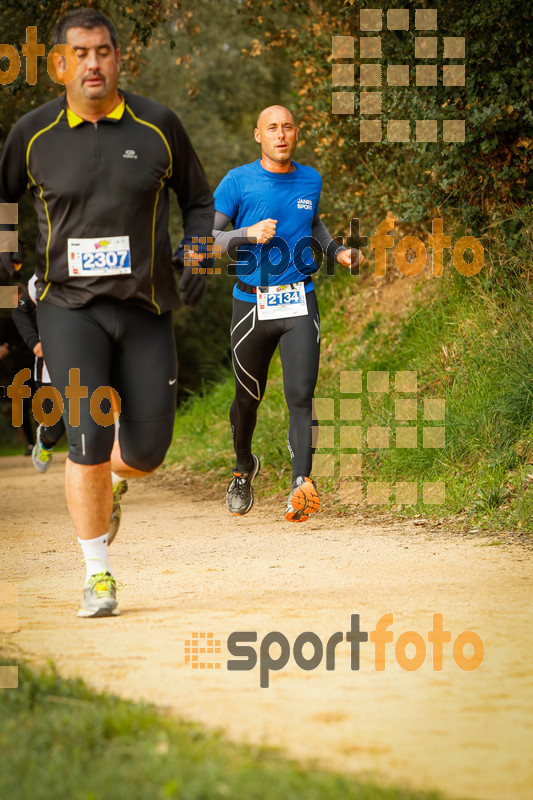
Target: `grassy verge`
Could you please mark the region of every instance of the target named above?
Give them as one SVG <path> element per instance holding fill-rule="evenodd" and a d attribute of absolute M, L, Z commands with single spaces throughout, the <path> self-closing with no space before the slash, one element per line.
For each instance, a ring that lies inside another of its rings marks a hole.
<path fill-rule="evenodd" d="M 0 691 L 2 722 L 0 733 L 0 795 L 18 800 L 144 800 L 231 798 L 235 800 L 269 800 L 274 797 L 288 800 L 439 800 L 440 794 L 385 788 L 289 762 L 272 751 L 230 744 L 219 735 L 207 732 L 198 726 L 161 716 L 153 707 L 123 701 L 112 695 L 95 694 L 81 681 L 64 680 L 52 669 L 38 673 L 25 666 L 19 666 L 19 689 Z"/>
<path fill-rule="evenodd" d="M 24 455 L 26 447 L 25 445 L 16 447 L 8 444 L 0 443 L 0 457 L 18 455 Z"/>
<path fill-rule="evenodd" d="M 25 441 L 17 446 L 4 442 L 0 442 L 0 457 L 9 456 L 25 455 L 27 445 Z M 68 449 L 68 444 L 65 436 L 54 449 L 54 452 L 66 452 Z"/>
<path fill-rule="evenodd" d="M 422 291 L 409 315 L 393 324 L 388 317 L 373 316 L 363 327 L 356 325 L 362 306 L 357 291 L 361 286 L 348 276 L 320 280 L 318 290 L 322 313 L 323 352 L 316 396 L 334 400 L 335 417 L 320 424 L 334 429 L 333 440 L 317 452 L 331 457 L 333 475 L 320 478 L 320 485 L 330 493 L 339 492 L 348 455 L 362 454 L 363 506 L 368 481 L 388 484 L 390 508 L 399 515 L 454 516 L 462 526 L 533 532 L 533 298 L 529 261 L 531 248 L 531 215 L 522 215 L 519 235 L 486 251 L 483 271 L 471 278 L 463 278 L 450 264 L 431 292 Z M 191 399 L 178 416 L 175 441 L 168 458 L 195 472 L 225 481 L 234 460 L 227 415 L 234 391 L 230 375 L 200 397 Z M 262 491 L 286 491 L 290 481 L 290 466 L 285 443 L 287 424 L 279 356 L 273 358 L 267 390 L 259 415 L 255 441 L 263 462 Z M 362 390 L 359 394 L 341 393 L 340 372 L 361 370 Z M 341 420 L 341 399 L 361 399 L 362 420 Z M 395 392 L 397 372 L 416 372 L 417 392 Z M 389 392 L 368 391 L 368 372 L 388 372 Z M 367 438 L 369 427 L 388 429 L 388 447 L 369 447 Z M 398 420 L 396 400 L 416 399 L 414 419 Z M 397 447 L 398 427 L 416 427 L 415 447 Z M 426 401 L 444 400 L 445 418 L 427 420 Z M 397 493 L 400 484 L 416 485 L 417 502 L 408 502 Z M 445 503 L 433 502 L 439 498 L 431 494 L 430 483 L 445 484 Z M 361 446 L 351 447 L 347 427 L 361 428 Z M 443 437 L 441 432 L 423 430 L 444 427 L 444 447 L 430 447 L 432 436 Z"/>

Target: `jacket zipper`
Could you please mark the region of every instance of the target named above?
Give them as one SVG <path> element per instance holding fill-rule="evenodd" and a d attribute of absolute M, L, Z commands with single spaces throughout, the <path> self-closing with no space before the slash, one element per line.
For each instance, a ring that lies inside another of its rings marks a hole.
<path fill-rule="evenodd" d="M 100 157 L 100 143 L 98 126 L 98 122 L 95 122 L 94 125 L 96 139 L 95 142 L 95 155 L 98 160 Z"/>

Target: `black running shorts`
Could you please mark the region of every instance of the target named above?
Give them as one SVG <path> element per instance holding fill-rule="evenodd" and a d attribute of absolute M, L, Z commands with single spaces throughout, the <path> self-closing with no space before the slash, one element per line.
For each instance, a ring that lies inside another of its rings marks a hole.
<path fill-rule="evenodd" d="M 97 405 L 95 401 L 102 393 L 101 387 L 113 387 L 120 397 L 119 438 L 122 457 L 126 464 L 141 471 L 151 471 L 161 463 L 171 442 L 176 405 L 177 381 L 177 364 L 171 312 L 156 315 L 140 307 L 110 298 L 97 298 L 84 308 L 65 309 L 44 301 L 38 303 L 38 322 L 45 358 L 53 385 L 61 394 L 64 406 L 63 414 L 69 442 L 69 458 L 76 463 L 92 465 L 109 461 L 115 434 L 109 400 L 104 398 Z M 87 389 L 87 397 L 79 400 L 79 424 L 70 424 L 76 421 L 71 412 L 67 388 L 71 382 L 69 373 L 72 368 L 79 369 L 79 383 Z"/>

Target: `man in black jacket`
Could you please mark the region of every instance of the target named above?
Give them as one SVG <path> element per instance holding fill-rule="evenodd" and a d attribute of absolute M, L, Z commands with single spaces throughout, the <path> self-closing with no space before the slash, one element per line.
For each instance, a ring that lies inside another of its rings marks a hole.
<path fill-rule="evenodd" d="M 212 234 L 213 200 L 204 172 L 181 122 L 171 110 L 147 98 L 118 89 L 119 55 L 116 31 L 109 19 L 93 9 L 76 9 L 58 23 L 54 42 L 70 44 L 78 57 L 77 75 L 66 86 L 66 94 L 23 116 L 13 128 L 0 156 L 0 202 L 18 202 L 28 184 L 39 220 L 36 269 L 38 325 L 52 382 L 63 397 L 69 446 L 66 474 L 66 498 L 88 570 L 79 617 L 117 615 L 116 584 L 108 562 L 109 524 L 113 508 L 112 469 L 116 486 L 124 486 L 124 478 L 144 477 L 160 465 L 171 442 L 175 412 L 177 372 L 171 310 L 177 304 L 168 227 L 170 189 L 176 194 L 183 216 L 185 241 Z M 185 300 L 197 301 L 202 280 L 189 269 L 180 284 Z M 114 446 L 113 409 L 121 404 L 119 440 Z M 67 70 L 67 63 L 57 54 L 54 61 L 59 78 Z M 92 396 L 110 398 L 95 404 Z"/>

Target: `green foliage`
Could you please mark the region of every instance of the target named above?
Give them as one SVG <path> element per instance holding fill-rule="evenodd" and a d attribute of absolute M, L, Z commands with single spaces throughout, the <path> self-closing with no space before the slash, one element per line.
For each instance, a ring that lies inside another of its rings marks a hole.
<path fill-rule="evenodd" d="M 287 9 L 287 2 L 265 0 L 262 4 L 265 21 L 261 27 L 263 43 L 281 44 L 292 56 L 298 93 L 296 100 L 301 133 L 314 149 L 327 185 L 336 186 L 337 194 L 329 209 L 336 219 L 363 218 L 369 211 L 381 219 L 390 210 L 403 221 L 429 219 L 436 215 L 453 214 L 455 224 L 460 221 L 479 232 L 500 208 L 524 203 L 530 196 L 531 152 L 533 148 L 533 113 L 531 109 L 531 8 L 527 0 L 488 0 L 482 3 L 465 3 L 460 0 L 432 3 L 438 10 L 438 32 L 424 32 L 439 39 L 439 58 L 424 63 L 436 63 L 439 76 L 443 64 L 466 64 L 466 86 L 444 87 L 440 76 L 436 87 L 414 87 L 415 56 L 414 51 L 414 5 L 398 0 L 388 0 L 381 4 L 384 19 L 389 9 L 410 7 L 410 31 L 387 31 L 385 23 L 381 34 L 383 75 L 381 90 L 383 112 L 380 116 L 385 131 L 387 119 L 410 119 L 412 139 L 415 119 L 466 119 L 466 141 L 462 143 L 385 143 L 371 143 L 359 141 L 358 41 L 360 8 L 368 5 L 358 0 L 324 0 L 308 15 L 306 2 L 289 3 L 296 19 L 289 30 L 272 34 L 273 22 L 280 7 Z M 332 87 L 331 72 L 332 57 L 331 35 L 355 36 L 356 87 Z M 331 115 L 331 91 L 354 91 L 355 114 Z M 466 61 L 442 58 L 442 36 L 466 38 Z M 386 77 L 388 65 L 409 64 L 410 87 L 388 87 Z M 248 2 L 248 10 L 257 12 L 257 2 Z"/>
<path fill-rule="evenodd" d="M 252 135 L 258 112 L 270 103 L 288 101 L 291 81 L 289 57 L 283 52 L 262 52 L 252 59 L 246 55 L 253 46 L 253 33 L 250 20 L 240 12 L 239 5 L 232 0 L 196 0 L 183 7 L 191 11 L 173 12 L 165 24 L 159 27 L 156 41 L 142 52 L 139 79 L 128 78 L 129 89 L 151 96 L 175 110 L 184 123 L 205 167 L 211 185 L 214 189 L 229 169 L 258 158 L 260 150 Z"/>
<path fill-rule="evenodd" d="M 0 692 L 2 722 L 0 733 L 0 792 L 2 796 L 22 800 L 135 800 L 174 798 L 201 800 L 230 797 L 234 800 L 267 800 L 274 797 L 290 800 L 427 800 L 444 800 L 439 792 L 414 792 L 390 787 L 385 788 L 289 762 L 269 750 L 229 744 L 219 735 L 205 731 L 199 726 L 162 716 L 152 707 L 123 701 L 112 695 L 93 693 L 81 680 L 62 680 L 52 666 L 46 671 L 37 672 L 22 664 L 19 668 L 19 688 Z"/>
<path fill-rule="evenodd" d="M 509 491 L 504 486 L 494 485 L 489 489 L 478 488 L 477 495 L 478 495 L 474 501 L 474 507 L 478 513 L 482 513 L 491 509 L 499 507 L 509 495 Z"/>

